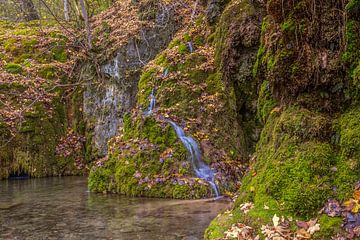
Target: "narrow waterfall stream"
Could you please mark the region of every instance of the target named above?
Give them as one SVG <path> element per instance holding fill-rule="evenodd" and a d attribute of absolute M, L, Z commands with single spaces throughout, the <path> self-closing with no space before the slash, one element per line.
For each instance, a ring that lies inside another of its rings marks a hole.
<path fill-rule="evenodd" d="M 150 101 L 148 109 L 145 113 L 145 116 L 148 116 L 152 114 L 155 107 L 156 101 L 155 95 L 154 92 L 154 88 L 153 88 L 150 95 Z"/>
<path fill-rule="evenodd" d="M 179 139 L 187 150 L 189 155 L 190 160 L 194 171 L 197 177 L 204 180 L 208 182 L 212 188 L 216 197 L 220 197 L 219 189 L 215 182 L 215 175 L 213 171 L 202 159 L 201 152 L 197 142 L 196 142 L 192 136 L 187 136 L 182 128 L 174 122 L 170 120 L 166 120 L 174 129 Z M 143 114 L 146 116 L 150 116 L 153 112 L 155 106 L 156 100 L 154 92 L 154 88 L 153 88 L 150 95 L 149 99 L 150 99 L 148 110 Z M 167 76 L 168 72 L 168 68 L 166 68 L 163 75 L 163 79 Z M 192 46 L 190 43 L 189 48 L 192 52 Z"/>
<path fill-rule="evenodd" d="M 191 53 L 195 52 L 194 51 L 192 42 L 190 41 L 191 42 L 187 42 L 188 48 L 190 52 Z"/>
<path fill-rule="evenodd" d="M 201 152 L 199 148 L 198 143 L 194 140 L 192 136 L 186 136 L 184 130 L 171 120 L 166 121 L 170 123 L 174 129 L 178 137 L 188 151 L 190 160 L 194 170 L 197 177 L 205 180 L 210 184 L 213 189 L 215 196 L 218 197 L 219 195 L 219 191 L 218 187 L 215 182 L 215 177 L 214 173 L 211 169 L 206 163 L 202 161 Z"/>

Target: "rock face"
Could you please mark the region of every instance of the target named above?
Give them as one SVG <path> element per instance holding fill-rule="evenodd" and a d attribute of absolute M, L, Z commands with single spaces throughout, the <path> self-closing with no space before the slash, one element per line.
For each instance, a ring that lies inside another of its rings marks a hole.
<path fill-rule="evenodd" d="M 257 108 L 256 105 L 260 81 L 253 76 L 253 66 L 256 61 L 257 52 L 260 45 L 260 39 L 262 14 L 263 8 L 251 4 L 247 1 L 231 1 L 222 14 L 217 27 L 215 39 L 216 53 L 216 59 L 219 71 L 221 72 L 223 82 L 225 83 L 227 88 L 233 89 L 236 101 L 236 105 L 237 119 L 244 133 L 243 137 L 246 144 L 246 152 L 249 154 L 253 152 L 255 144 L 258 140 L 260 128 L 256 115 Z"/>
<path fill-rule="evenodd" d="M 206 232 L 205 239 L 218 239 L 223 237 L 225 232 L 234 222 L 246 224 L 258 230 L 262 225 L 271 224 L 271 219 L 275 213 L 279 216 L 290 216 L 294 219 L 318 217 L 321 230 L 313 235 L 313 239 L 329 239 L 336 235 L 341 236 L 346 235 L 341 228 L 341 219 L 332 218 L 318 212 L 330 198 L 346 200 L 351 197 L 353 189 L 360 177 L 359 94 L 358 85 L 359 73 L 357 69 L 359 65 L 359 17 L 352 12 L 359 7 L 359 1 L 349 1 L 345 4 L 332 1 L 324 1 L 320 4 L 305 0 L 296 3 L 274 0 L 264 4 L 265 9 L 261 30 L 261 42 L 252 70 L 254 79 L 260 83 L 257 99 L 256 116 L 264 124 L 250 164 L 249 172 L 242 180 L 242 185 L 238 192 L 239 196 L 232 211 L 215 219 Z M 242 203 L 252 202 L 255 207 L 246 214 L 241 211 Z M 240 11 L 246 11 L 246 1 L 234 1 L 228 5 L 239 4 L 243 6 Z M 246 50 L 243 45 L 233 45 L 232 52 Z M 235 74 L 230 74 L 230 78 L 237 79 Z M 231 33 L 226 38 L 232 39 Z"/>
<path fill-rule="evenodd" d="M 226 5 L 229 1 L 230 0 L 208 0 L 206 12 L 207 21 L 211 24 L 213 24 L 217 21 Z"/>
<path fill-rule="evenodd" d="M 155 20 L 155 26 L 147 29 L 142 29 L 140 33 L 128 40 L 127 44 L 117 50 L 113 59 L 101 66 L 101 71 L 106 76 L 100 85 L 93 86 L 92 83 L 97 79 L 91 74 L 87 77 L 89 81 L 84 94 L 84 114 L 88 127 L 89 131 L 93 131 L 93 144 L 95 148 L 92 152 L 99 156 L 103 156 L 107 154 L 107 141 L 116 134 L 118 129 L 123 123 L 123 115 L 133 107 L 136 101 L 137 86 L 140 76 L 142 67 L 156 56 L 156 54 L 166 47 L 171 40 L 178 26 L 173 16 L 175 9 L 170 9 L 166 12 L 158 11 Z"/>

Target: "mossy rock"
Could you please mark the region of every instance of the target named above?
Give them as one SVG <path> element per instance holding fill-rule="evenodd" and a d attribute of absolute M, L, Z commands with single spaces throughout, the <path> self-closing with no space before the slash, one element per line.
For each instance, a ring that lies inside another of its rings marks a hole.
<path fill-rule="evenodd" d="M 152 117 L 132 116 L 127 113 L 124 117 L 124 126 L 121 137 L 116 137 L 109 142 L 109 160 L 105 162 L 103 166 L 93 167 L 89 176 L 89 190 L 97 192 L 114 192 L 130 196 L 138 196 L 189 199 L 206 197 L 211 195 L 210 186 L 204 182 L 191 180 L 192 171 L 191 164 L 183 164 L 187 162 L 187 152 L 177 138 L 173 128 L 168 124 L 162 126 Z M 188 181 L 192 181 L 191 185 Z"/>
<path fill-rule="evenodd" d="M 333 142 L 338 145 L 340 149 L 338 156 L 337 170 L 335 174 L 335 185 L 337 189 L 337 199 L 345 200 L 351 197 L 352 191 L 354 185 L 360 178 L 360 109 L 359 107 L 353 107 L 343 114 L 340 118 L 335 121 L 334 128 L 336 131 Z"/>
<path fill-rule="evenodd" d="M 229 213 L 218 216 L 210 225 L 205 234 L 205 239 L 219 239 L 224 236 L 224 232 L 234 223 L 244 223 L 256 229 L 259 233 L 262 225 L 271 224 L 274 214 L 302 220 L 313 218 L 318 218 L 321 225 L 320 231 L 314 235 L 315 239 L 328 239 L 338 233 L 344 234 L 341 228 L 342 218 L 331 218 L 324 215 L 319 215 L 319 211 L 329 198 L 348 199 L 352 193 L 352 188 L 359 178 L 358 165 L 351 164 L 358 160 L 359 140 L 358 132 L 359 120 L 358 109 L 354 108 L 348 111 L 337 120 L 334 127 L 343 138 L 336 143 L 340 146 L 340 152 L 326 140 L 331 138 L 328 133 L 329 121 L 327 117 L 320 113 L 297 107 L 289 107 L 279 112 L 272 112 L 266 121 L 255 155 L 254 160 L 251 164 L 251 170 L 242 182 L 242 186 L 239 190 L 239 197 L 236 201 L 234 209 Z M 240 211 L 239 205 L 246 202 L 253 202 L 256 207 L 246 214 Z M 265 204 L 269 209 L 264 209 Z"/>
<path fill-rule="evenodd" d="M 277 103 L 276 101 L 271 95 L 269 87 L 269 83 L 268 81 L 264 81 L 261 86 L 257 103 L 257 114 L 259 119 L 264 123 L 266 122 L 266 120 L 269 116 L 274 108 L 276 107 Z"/>

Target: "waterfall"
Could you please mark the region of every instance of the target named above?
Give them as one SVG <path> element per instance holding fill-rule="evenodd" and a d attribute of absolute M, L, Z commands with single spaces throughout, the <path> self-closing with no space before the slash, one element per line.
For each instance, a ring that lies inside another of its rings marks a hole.
<path fill-rule="evenodd" d="M 168 74 L 169 70 L 167 67 L 164 71 L 163 76 L 163 78 L 166 78 Z"/>
<path fill-rule="evenodd" d="M 148 116 L 152 114 L 155 107 L 156 101 L 155 95 L 154 92 L 154 88 L 153 88 L 150 95 L 150 102 L 148 108 L 148 110 L 143 114 L 146 116 Z"/>
<path fill-rule="evenodd" d="M 107 64 L 102 67 L 102 71 L 110 76 L 116 78 L 114 79 L 119 79 L 120 77 L 120 70 L 118 56 L 116 56 L 111 62 Z"/>
<path fill-rule="evenodd" d="M 195 173 L 197 177 L 204 180 L 208 182 L 212 188 L 216 197 L 220 196 L 219 195 L 219 191 L 218 187 L 215 182 L 215 177 L 214 173 L 206 163 L 202 161 L 201 154 L 198 144 L 191 136 L 186 136 L 184 130 L 171 120 L 166 121 L 171 124 L 175 131 L 179 139 L 183 144 L 189 153 L 189 157 Z M 152 114 L 155 106 L 156 100 L 154 90 L 153 88 L 150 95 L 150 102 L 147 110 L 144 114 L 146 117 Z M 163 74 L 163 78 L 166 78 L 168 74 L 168 68 L 166 68 Z M 193 51 L 191 42 L 189 42 L 188 45 L 191 52 Z"/>
<path fill-rule="evenodd" d="M 187 42 L 188 48 L 191 54 L 192 52 L 193 54 L 193 50 L 194 51 L 192 42 L 190 41 L 191 42 Z"/>
<path fill-rule="evenodd" d="M 167 120 L 172 126 L 174 129 L 178 137 L 188 151 L 191 162 L 194 170 L 197 177 L 205 180 L 210 184 L 217 198 L 219 196 L 219 192 L 218 187 L 215 182 L 215 178 L 214 173 L 206 163 L 202 161 L 201 156 L 201 152 L 197 143 L 191 136 L 186 136 L 184 130 L 175 123 L 173 121 Z"/>

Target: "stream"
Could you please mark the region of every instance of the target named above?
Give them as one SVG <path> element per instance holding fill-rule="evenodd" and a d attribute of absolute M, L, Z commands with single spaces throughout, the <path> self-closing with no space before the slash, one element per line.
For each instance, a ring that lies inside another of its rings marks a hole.
<path fill-rule="evenodd" d="M 87 177 L 63 177 L 61 178 L 49 178 L 18 180 L 10 180 L 0 181 L 0 239 L 111 239 L 132 240 L 136 239 L 157 240 L 191 240 L 202 239 L 205 228 L 216 215 L 228 207 L 229 202 L 206 200 L 175 200 L 163 199 L 131 198 L 112 194 L 106 195 L 87 192 Z"/>

